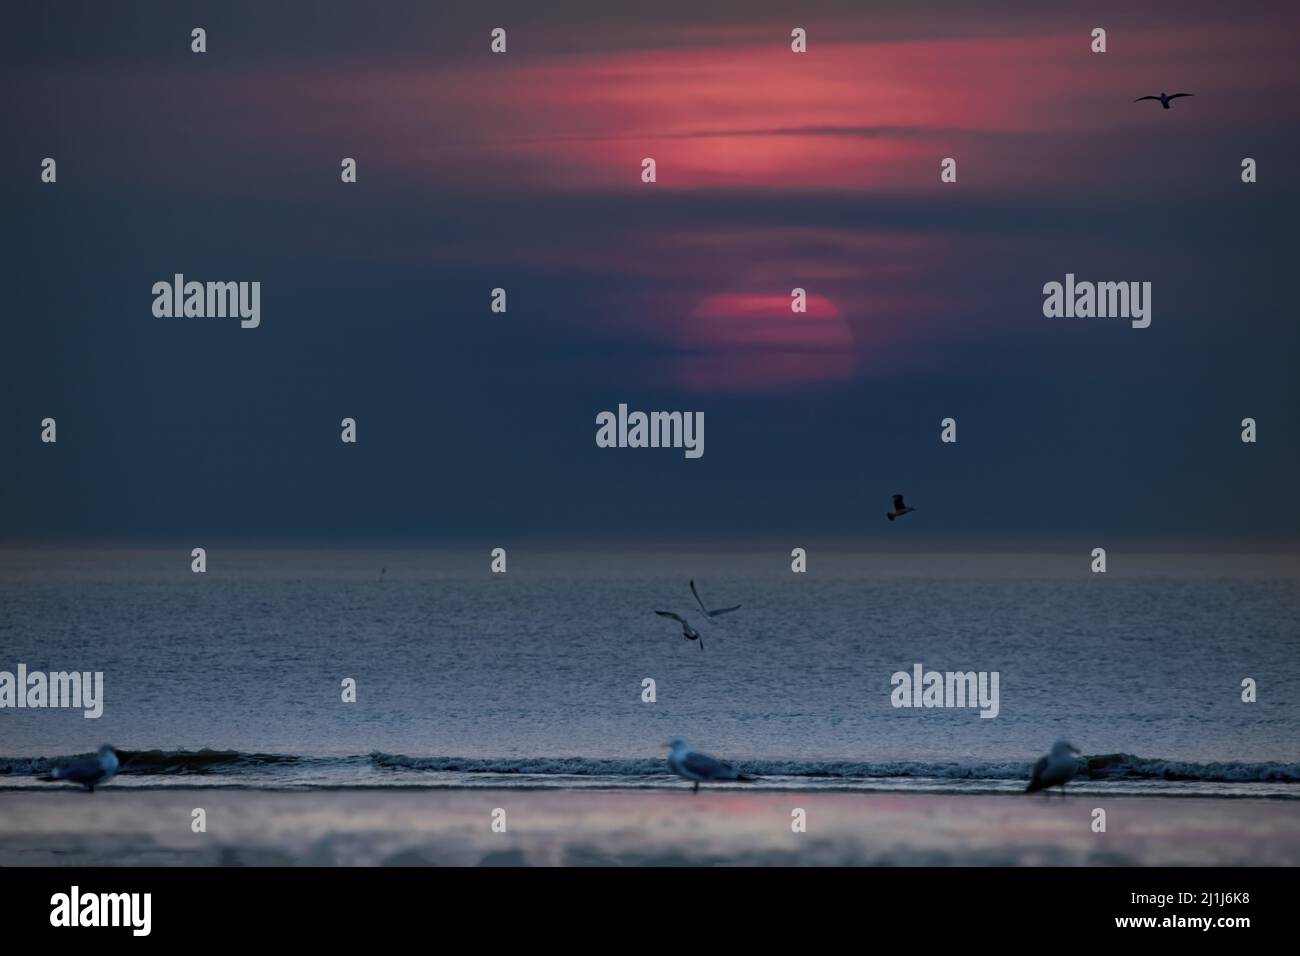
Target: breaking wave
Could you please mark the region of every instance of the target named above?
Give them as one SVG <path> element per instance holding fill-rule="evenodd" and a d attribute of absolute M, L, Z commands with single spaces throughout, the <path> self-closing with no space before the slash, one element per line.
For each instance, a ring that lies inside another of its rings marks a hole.
<path fill-rule="evenodd" d="M 375 752 L 365 755 L 330 757 L 201 749 L 197 750 L 119 750 L 120 774 L 177 777 L 190 775 L 268 778 L 308 775 L 322 781 L 342 772 L 355 783 L 359 775 L 368 775 L 377 784 L 399 772 L 406 779 L 420 774 L 599 778 L 610 781 L 665 775 L 666 768 L 662 757 L 622 758 L 562 757 L 511 758 L 423 757 Z M 739 759 L 732 761 L 739 770 L 759 777 L 849 782 L 894 779 L 945 781 L 1023 781 L 1029 777 L 1030 761 L 960 762 Z M 1300 763 L 1188 762 L 1117 753 L 1080 758 L 1079 781 L 1154 781 L 1246 784 L 1254 782 L 1276 784 L 1300 783 Z M 44 774 L 61 761 L 84 755 L 0 758 L 0 776 L 20 777 Z"/>

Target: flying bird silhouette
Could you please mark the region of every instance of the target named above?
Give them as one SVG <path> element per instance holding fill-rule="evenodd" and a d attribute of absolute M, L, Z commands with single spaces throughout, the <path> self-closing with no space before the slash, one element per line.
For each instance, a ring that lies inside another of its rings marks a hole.
<path fill-rule="evenodd" d="M 705 606 L 696 589 L 693 579 L 690 582 L 690 588 L 702 612 L 710 619 L 729 613 L 739 609 L 742 605 L 737 605 L 720 609 L 710 610 Z"/>
<path fill-rule="evenodd" d="M 92 794 L 97 784 L 105 783 L 115 775 L 119 767 L 118 755 L 110 745 L 102 745 L 95 758 L 87 758 L 65 761 L 52 767 L 48 773 L 38 779 L 47 782 L 66 781 L 83 785 Z"/>
<path fill-rule="evenodd" d="M 741 773 L 730 765 L 710 755 L 690 750 L 683 739 L 678 738 L 664 745 L 671 749 L 666 761 L 673 773 L 693 783 L 693 792 L 698 792 L 700 783 L 722 780 L 732 780 L 740 782 L 752 782 L 755 777 Z"/>
<path fill-rule="evenodd" d="M 1039 759 L 1034 765 L 1031 779 L 1025 791 L 1029 793 L 1059 785 L 1063 797 L 1065 793 L 1065 785 L 1078 773 L 1078 762 L 1075 757 L 1081 751 L 1063 738 L 1055 742 L 1049 754 Z"/>
<path fill-rule="evenodd" d="M 1187 93 L 1183 93 L 1167 94 L 1163 92 L 1157 96 L 1155 95 L 1150 95 L 1137 98 L 1132 102 L 1139 102 L 1145 100 L 1158 100 L 1164 109 L 1170 109 L 1170 101 L 1177 98 L 1193 96 L 1195 94 Z"/>
<path fill-rule="evenodd" d="M 901 516 L 914 511 L 915 509 L 905 504 L 903 495 L 897 494 L 893 496 L 893 510 L 887 513 L 887 518 L 892 521 Z"/>
<path fill-rule="evenodd" d="M 684 618 L 679 615 L 672 612 L 660 610 L 655 610 L 656 615 L 670 618 L 680 623 L 682 627 L 683 637 L 688 640 L 698 640 L 700 648 L 703 651 L 703 643 L 701 634 Z"/>

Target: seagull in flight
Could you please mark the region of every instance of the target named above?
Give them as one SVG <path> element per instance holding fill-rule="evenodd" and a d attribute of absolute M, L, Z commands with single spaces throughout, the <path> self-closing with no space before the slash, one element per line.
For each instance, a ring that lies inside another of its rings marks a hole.
<path fill-rule="evenodd" d="M 732 612 L 739 609 L 741 605 L 734 606 L 712 610 L 710 610 L 705 606 L 696 589 L 693 579 L 690 582 L 690 589 L 700 607 L 701 611 L 710 619 Z"/>
<path fill-rule="evenodd" d="M 1033 767 L 1032 778 L 1024 792 L 1029 793 L 1059 785 L 1063 797 L 1065 793 L 1065 786 L 1078 772 L 1078 762 L 1074 756 L 1080 753 L 1079 749 L 1064 739 L 1059 739 L 1054 744 L 1049 754 L 1039 759 Z"/>
<path fill-rule="evenodd" d="M 904 504 L 904 496 L 900 494 L 895 494 L 892 499 L 893 501 L 893 510 L 886 513 L 887 518 L 892 521 L 901 516 L 917 510 Z"/>
<path fill-rule="evenodd" d="M 756 778 L 739 772 L 730 765 L 708 754 L 691 751 L 684 739 L 678 738 L 665 745 L 670 751 L 667 760 L 669 768 L 675 774 L 694 783 L 693 792 L 698 792 L 700 783 L 724 780 L 732 780 L 740 782 L 751 782 Z"/>
<path fill-rule="evenodd" d="M 683 637 L 687 640 L 698 640 L 700 648 L 703 651 L 703 643 L 701 634 L 684 618 L 677 614 L 669 611 L 657 610 L 654 612 L 660 616 L 671 618 L 681 624 Z"/>
<path fill-rule="evenodd" d="M 115 775 L 119 767 L 119 760 L 117 754 L 112 747 L 106 744 L 100 747 L 96 757 L 70 760 L 59 764 L 51 768 L 48 774 L 38 779 L 46 782 L 61 781 L 68 781 L 85 786 L 89 792 L 93 793 L 96 785 L 105 783 Z"/>
<path fill-rule="evenodd" d="M 1137 98 L 1133 102 L 1139 102 L 1145 100 L 1158 100 L 1164 109 L 1170 109 L 1170 101 L 1180 97 L 1186 97 L 1195 95 L 1190 93 L 1183 93 L 1167 94 L 1163 92 L 1157 96 L 1150 95 Z"/>

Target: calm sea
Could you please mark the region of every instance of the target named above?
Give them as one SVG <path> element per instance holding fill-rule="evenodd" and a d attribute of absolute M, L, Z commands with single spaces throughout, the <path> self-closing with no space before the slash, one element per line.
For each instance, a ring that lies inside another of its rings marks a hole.
<path fill-rule="evenodd" d="M 675 786 L 663 763 L 665 741 L 679 736 L 764 778 L 755 787 L 1019 791 L 1033 762 L 1058 737 L 1070 738 L 1088 758 L 1075 787 L 1131 792 L 1300 796 L 1300 563 L 1295 555 L 1110 555 L 1107 574 L 1090 574 L 1088 552 L 887 554 L 809 548 L 808 573 L 792 574 L 788 547 L 743 545 L 612 550 L 509 547 L 507 574 L 489 573 L 490 543 L 451 550 L 208 550 L 208 573 L 192 574 L 188 549 L 10 549 L 0 551 L 0 671 L 103 671 L 104 717 L 87 721 L 78 710 L 0 710 L 0 787 L 31 787 L 49 759 L 91 751 L 106 741 L 124 752 L 125 768 L 112 786 L 350 787 L 355 786 Z M 975 708 L 902 709 L 891 706 L 891 675 L 920 663 L 926 670 L 999 672 L 999 716 L 983 720 Z M 726 619 L 703 621 L 687 584 L 693 577 L 709 606 L 743 605 Z M 705 635 L 702 649 L 655 609 L 685 614 Z M 1242 703 L 1242 679 L 1257 681 L 1258 702 Z M 343 679 L 356 680 L 356 703 L 341 701 Z M 654 680 L 655 702 L 643 701 L 645 679 Z"/>

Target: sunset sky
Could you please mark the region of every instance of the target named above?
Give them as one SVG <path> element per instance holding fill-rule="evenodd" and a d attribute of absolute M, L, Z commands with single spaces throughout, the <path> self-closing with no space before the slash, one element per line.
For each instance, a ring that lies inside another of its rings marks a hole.
<path fill-rule="evenodd" d="M 1 540 L 231 538 L 244 540 L 685 535 L 879 535 L 890 494 L 903 491 L 919 509 L 907 535 L 1051 538 L 1107 534 L 1185 542 L 1213 539 L 1292 543 L 1300 536 L 1296 260 L 1300 8 L 1292 3 L 893 3 L 217 3 L 201 15 L 165 3 L 17 5 L 4 30 L 0 204 L 5 216 L 6 306 L 0 340 Z M 622 402 L 635 409 L 705 412 L 706 455 L 596 448 L 595 415 Z M 263 324 L 152 317 L 150 287 L 180 271 L 193 280 L 260 280 Z M 1042 285 L 1065 277 L 1153 283 L 1153 325 L 1042 316 Z M 1167 111 L 1135 96 L 1193 91 Z M 341 417 L 358 419 L 359 445 L 338 442 Z M 939 444 L 939 420 L 958 419 L 958 445 Z M 58 446 L 40 444 L 39 421 L 58 418 Z M 1259 420 L 1258 445 L 1238 440 L 1244 416 Z M 790 314 L 791 288 L 808 290 L 809 313 Z M 509 53 L 489 53 L 489 31 L 507 29 Z M 358 183 L 339 182 L 342 157 L 358 159 Z M 58 159 L 58 183 L 38 181 L 43 157 Z M 488 311 L 493 287 L 508 289 L 508 313 Z M 192 27 L 208 30 L 208 53 L 190 53 Z M 807 29 L 808 53 L 789 51 L 793 27 Z M 957 183 L 939 182 L 942 158 L 957 159 Z M 1259 183 L 1240 182 L 1245 156 L 1258 160 Z M 1107 53 L 1090 53 L 1090 31 L 1107 29 Z M 658 182 L 641 183 L 642 158 L 656 159 Z"/>

